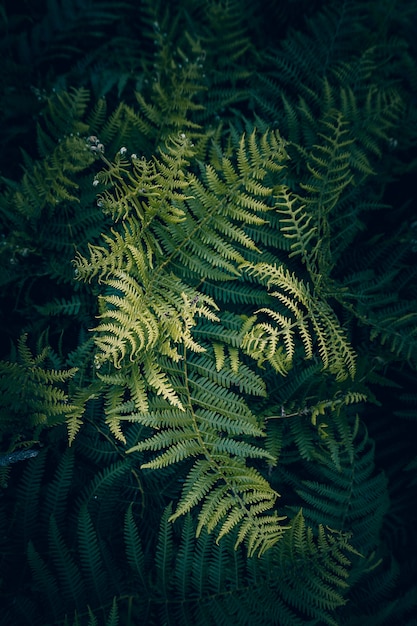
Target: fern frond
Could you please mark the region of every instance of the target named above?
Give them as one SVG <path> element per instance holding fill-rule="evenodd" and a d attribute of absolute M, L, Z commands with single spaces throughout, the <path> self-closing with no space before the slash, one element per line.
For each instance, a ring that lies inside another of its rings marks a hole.
<path fill-rule="evenodd" d="M 288 190 L 284 188 L 277 197 L 276 202 L 277 211 L 284 216 L 280 220 L 281 224 L 280 228 L 285 237 L 293 241 L 291 244 L 291 252 L 289 256 L 300 255 L 304 263 L 307 263 L 311 253 L 311 241 L 316 235 L 317 227 L 314 223 L 313 214 L 305 211 L 305 204 L 299 205 L 299 199 L 293 196 Z M 293 207 L 294 204 L 300 206 Z"/>
<path fill-rule="evenodd" d="M 148 579 L 146 575 L 145 559 L 140 536 L 133 516 L 132 503 L 131 503 L 125 514 L 124 529 L 124 536 L 126 548 L 126 554 L 128 563 L 134 574 L 140 581 L 142 589 L 146 589 L 148 586 Z"/>
<path fill-rule="evenodd" d="M 219 387 L 227 389 L 236 387 L 240 393 L 249 394 L 255 396 L 266 396 L 266 391 L 265 384 L 261 377 L 243 362 L 239 364 L 237 372 L 231 367 L 224 366 L 221 370 L 217 371 L 217 364 L 214 371 L 213 361 L 209 354 L 205 354 L 192 359 L 192 370 L 204 378 L 216 383 Z M 230 334 L 229 337 L 224 337 L 228 349 L 236 346 L 231 346 L 226 339 L 230 339 Z M 219 338 L 223 338 L 222 334 Z"/>
<path fill-rule="evenodd" d="M 70 415 L 74 407 L 70 403 L 70 398 L 65 388 L 68 383 L 76 374 L 78 368 L 73 368 L 57 370 L 51 369 L 47 365 L 48 348 L 44 348 L 38 355 L 34 356 L 27 344 L 27 334 L 23 334 L 20 338 L 18 344 L 18 353 L 16 362 L 0 361 L 0 384 L 2 391 L 2 412 L 6 416 L 0 427 L 6 434 L 11 411 L 15 425 L 23 420 L 28 428 L 39 424 L 52 425 L 64 420 Z"/>
<path fill-rule="evenodd" d="M 15 520 L 16 531 L 18 531 L 22 541 L 29 541 L 33 535 L 40 512 L 39 494 L 41 489 L 41 483 L 45 468 L 46 456 L 45 451 L 40 451 L 38 455 L 28 461 L 24 469 L 18 489 L 18 497 L 22 504 L 21 504 L 19 516 Z"/>
<path fill-rule="evenodd" d="M 59 587 L 55 576 L 48 565 L 36 550 L 32 541 L 28 541 L 27 554 L 29 565 L 32 571 L 35 583 L 40 593 L 44 594 L 49 601 L 52 613 L 57 616 L 59 612 Z"/>
<path fill-rule="evenodd" d="M 44 305 L 38 305 L 36 308 L 37 311 L 43 315 L 62 315 L 75 316 L 79 313 L 83 303 L 81 298 L 75 295 L 69 300 L 62 298 L 60 299 L 56 298 L 52 301 Z"/>
<path fill-rule="evenodd" d="M 252 553 L 261 553 L 272 545 L 281 535 L 283 530 L 280 522 L 285 518 L 274 515 L 264 519 L 263 514 L 274 506 L 277 495 L 260 473 L 247 465 L 246 458 L 256 459 L 269 458 L 269 454 L 256 445 L 237 439 L 243 434 L 258 437 L 263 435 L 246 403 L 231 391 L 201 377 L 202 369 L 198 365 L 195 371 L 191 360 L 184 371 L 182 362 L 170 368 L 178 380 L 184 379 L 181 399 L 184 413 L 178 413 L 156 411 L 148 415 L 132 414 L 129 418 L 159 429 L 154 434 L 141 441 L 127 451 L 131 453 L 148 450 L 161 451 L 154 459 L 143 464 L 144 468 L 161 468 L 184 459 L 197 458 L 184 483 L 182 496 L 170 519 L 174 520 L 201 504 L 198 532 L 204 527 L 218 532 L 219 539 L 238 523 L 244 523 L 238 542 L 246 541 Z M 216 373 L 214 361 L 211 366 Z"/>
<path fill-rule="evenodd" d="M 162 514 L 158 537 L 158 541 L 155 554 L 155 562 L 157 570 L 157 582 L 158 586 L 163 592 L 167 593 L 170 588 L 170 573 L 172 568 L 173 556 L 173 533 L 172 526 L 169 522 L 169 517 L 171 513 L 171 507 L 169 504 Z"/>
<path fill-rule="evenodd" d="M 352 440 L 354 453 L 351 459 L 348 448 L 343 446 L 339 454 L 341 466 L 338 470 L 331 457 L 324 458 L 316 475 L 297 488 L 297 492 L 305 503 L 303 510 L 310 523 L 317 523 L 319 517 L 322 522 L 326 516 L 328 525 L 341 531 L 349 530 L 352 534 L 351 541 L 358 551 L 368 556 L 377 545 L 383 518 L 388 508 L 387 480 L 384 473 L 375 471 L 374 446 L 363 426 L 357 431 L 351 430 L 350 436 Z M 321 511 L 320 516 L 312 510 Z M 337 476 L 330 478 L 335 471 Z"/>
<path fill-rule="evenodd" d="M 66 450 L 62 456 L 53 478 L 47 486 L 42 512 L 46 523 L 50 517 L 54 517 L 58 524 L 62 523 L 65 513 L 65 504 L 69 494 L 74 471 L 74 454 L 72 450 Z"/>
<path fill-rule="evenodd" d="M 387 308 L 376 314 L 370 322 L 371 326 L 370 337 L 372 341 L 378 339 L 382 345 L 386 344 L 391 352 L 398 358 L 401 357 L 412 363 L 416 362 L 416 314 L 410 310 L 410 306 L 408 302 L 404 302 Z"/>
<path fill-rule="evenodd" d="M 103 592 L 107 587 L 107 576 L 103 566 L 103 562 L 99 543 L 87 505 L 85 503 L 81 508 L 78 518 L 78 545 L 81 565 L 83 569 L 84 577 L 89 589 L 89 600 L 96 599 L 100 604 L 104 602 Z"/>
<path fill-rule="evenodd" d="M 330 530 L 325 531 L 325 527 L 321 525 L 315 538 L 311 529 L 307 526 L 301 510 L 292 521 L 291 527 L 286 533 L 278 546 L 278 557 L 285 571 L 283 584 L 281 588 L 286 602 L 295 603 L 293 581 L 294 577 L 303 582 L 300 586 L 303 590 L 299 601 L 308 614 L 314 616 L 325 624 L 336 626 L 337 622 L 334 611 L 346 603 L 344 594 L 348 586 L 349 566 L 349 554 L 355 554 L 354 548 L 349 544 L 349 534 Z M 297 551 L 298 561 L 287 569 L 287 565 L 291 549 Z"/>
<path fill-rule="evenodd" d="M 50 517 L 49 528 L 48 534 L 51 558 L 56 571 L 62 595 L 66 600 L 70 602 L 79 609 L 84 605 L 85 599 L 83 580 L 80 570 L 65 542 L 54 518 Z"/>
<path fill-rule="evenodd" d="M 268 308 L 260 309 L 257 313 L 265 313 L 275 321 L 275 326 L 253 320 L 243 340 L 243 345 L 246 352 L 258 361 L 259 366 L 267 360 L 280 374 L 285 374 L 291 366 L 294 353 L 294 332 L 298 333 L 307 359 L 313 357 L 313 346 L 317 345 L 317 351 L 323 363 L 323 367 L 335 374 L 339 381 L 349 376 L 353 377 L 355 373 L 355 353 L 349 344 L 345 333 L 329 305 L 311 292 L 309 284 L 298 279 L 282 266 L 272 266 L 260 263 L 255 265 L 245 265 L 246 271 L 266 282 L 268 287 L 278 287 L 280 291 L 271 292 L 271 296 L 277 298 L 279 302 L 285 306 L 289 315 L 283 315 L 278 311 Z"/>

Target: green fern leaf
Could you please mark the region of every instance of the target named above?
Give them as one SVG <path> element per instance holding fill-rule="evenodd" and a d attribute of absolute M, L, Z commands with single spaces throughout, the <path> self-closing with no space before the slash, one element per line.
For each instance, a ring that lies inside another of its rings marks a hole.
<path fill-rule="evenodd" d="M 62 456 L 53 478 L 47 486 L 42 512 L 46 521 L 53 516 L 59 525 L 63 521 L 66 509 L 65 504 L 69 494 L 74 471 L 74 453 L 70 450 L 66 450 Z"/>
<path fill-rule="evenodd" d="M 111 609 L 110 609 L 108 617 L 106 621 L 106 626 L 118 626 L 119 624 L 119 613 L 116 598 L 113 598 Z"/>
<path fill-rule="evenodd" d="M 53 615 L 57 616 L 59 611 L 59 587 L 56 578 L 48 566 L 36 550 L 32 541 L 28 541 L 27 551 L 28 561 L 34 578 L 35 584 L 40 592 L 48 599 Z"/>
<path fill-rule="evenodd" d="M 81 508 L 78 518 L 78 527 L 77 529 L 80 560 L 84 575 L 84 580 L 93 595 L 92 598 L 96 598 L 99 603 L 104 603 L 103 591 L 107 588 L 107 576 L 103 566 L 103 562 L 99 542 L 88 509 L 87 505 L 84 504 Z"/>
<path fill-rule="evenodd" d="M 79 609 L 83 606 L 85 601 L 84 592 L 83 579 L 79 568 L 65 542 L 54 518 L 51 516 L 49 526 L 49 540 L 50 552 L 54 566 L 56 570 L 62 595 L 65 600 L 70 602 Z"/>
<path fill-rule="evenodd" d="M 148 589 L 148 579 L 146 575 L 145 559 L 140 536 L 134 519 L 132 502 L 125 513 L 124 530 L 124 534 L 126 549 L 126 556 L 131 569 L 140 582 L 142 589 Z"/>
<path fill-rule="evenodd" d="M 172 526 L 168 520 L 171 513 L 171 506 L 169 505 L 162 514 L 155 555 L 155 562 L 157 570 L 157 584 L 162 593 L 166 594 L 169 592 L 171 585 L 171 573 L 173 561 L 173 535 Z"/>
<path fill-rule="evenodd" d="M 318 353 L 323 363 L 324 368 L 335 374 L 338 380 L 343 380 L 348 376 L 355 377 L 355 354 L 333 311 L 327 303 L 311 293 L 309 284 L 298 279 L 282 266 L 275 267 L 266 264 L 246 265 L 245 267 L 249 273 L 266 280 L 268 286 L 279 287 L 280 291 L 271 292 L 271 296 L 276 298 L 288 309 L 291 316 L 286 316 L 268 308 L 260 309 L 257 313 L 265 313 L 275 321 L 276 326 L 266 323 L 251 323 L 245 336 L 243 345 L 248 354 L 257 360 L 259 365 L 268 360 L 280 374 L 285 374 L 291 365 L 294 352 L 294 330 L 298 331 L 306 358 L 313 358 L 313 344 L 316 342 Z"/>

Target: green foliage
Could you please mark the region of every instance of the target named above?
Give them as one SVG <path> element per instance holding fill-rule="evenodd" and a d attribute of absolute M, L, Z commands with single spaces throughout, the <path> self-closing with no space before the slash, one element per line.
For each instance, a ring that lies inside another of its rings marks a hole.
<path fill-rule="evenodd" d="M 0 357 L 0 479 L 3 495 L 0 506 L 2 624 L 88 626 L 129 624 L 277 624 L 285 626 L 412 623 L 416 607 L 415 516 L 410 507 L 416 483 L 415 418 L 416 319 L 415 222 L 407 186 L 415 171 L 417 73 L 414 56 L 416 12 L 403 2 L 348 1 L 264 3 L 206 0 L 81 3 L 77 0 L 56 0 L 28 5 L 26 15 L 12 16 L 7 5 L 2 12 L 2 133 L 5 157 L 0 157 L 0 282 L 4 340 Z M 31 75 L 27 95 L 19 86 Z"/>
<path fill-rule="evenodd" d="M 70 414 L 74 407 L 69 404 L 69 399 L 64 386 L 76 373 L 76 368 L 55 370 L 48 363 L 48 349 L 44 348 L 38 355 L 34 356 L 27 345 L 27 336 L 23 335 L 19 340 L 16 360 L 10 361 L 2 361 L 0 365 L 1 397 L 1 435 L 24 432 L 45 423 L 49 426 L 59 422 L 61 418 Z"/>
<path fill-rule="evenodd" d="M 96 479 L 86 484 L 70 509 L 68 495 L 78 492 L 75 464 L 86 468 L 88 459 L 83 452 L 84 433 L 77 439 L 78 443 L 60 459 L 53 454 L 29 462 L 25 478 L 31 477 L 31 483 L 22 485 L 13 513 L 17 513 L 30 492 L 35 530 L 48 526 L 44 545 L 40 536 L 26 543 L 13 526 L 8 529 L 11 542 L 3 558 L 11 565 L 11 585 L 19 578 L 19 567 L 13 566 L 19 554 L 19 563 L 27 562 L 33 576 L 33 594 L 25 600 L 19 596 L 19 621 L 30 623 L 23 615 L 29 605 L 32 623 L 45 623 L 45 611 L 52 616 L 50 623 L 86 624 L 109 623 L 118 618 L 128 625 L 142 619 L 149 623 L 213 623 L 225 623 L 232 618 L 246 624 L 275 620 L 279 623 L 297 625 L 301 623 L 300 612 L 333 625 L 335 611 L 346 603 L 343 596 L 353 550 L 346 535 L 320 527 L 317 538 L 307 527 L 301 513 L 294 518 L 291 529 L 262 559 L 248 559 L 241 549 L 233 550 L 235 538 L 228 534 L 218 546 L 213 536 L 204 531 L 196 539 L 196 527 L 188 514 L 180 528 L 170 522 L 171 505 L 161 510 L 151 491 L 152 505 L 160 510 L 160 524 L 150 528 L 147 520 L 138 515 L 142 490 L 148 491 L 145 475 L 140 488 L 127 489 L 127 476 L 135 471 L 126 458 L 121 459 L 116 472 L 108 466 L 105 491 L 98 490 Z M 106 540 L 104 511 L 110 504 L 109 519 L 122 524 L 123 533 L 117 532 L 110 544 Z M 69 511 L 74 526 L 65 528 L 52 511 Z M 119 499 L 105 502 L 109 486 L 119 491 Z M 303 578 L 302 592 L 293 588 L 294 576 Z M 120 508 L 122 492 L 134 499 Z M 41 480 L 46 486 L 45 494 L 40 490 Z M 52 474 L 45 482 L 45 472 Z M 12 606 L 5 606 L 7 616 Z M 250 583 L 252 594 L 245 590 Z"/>

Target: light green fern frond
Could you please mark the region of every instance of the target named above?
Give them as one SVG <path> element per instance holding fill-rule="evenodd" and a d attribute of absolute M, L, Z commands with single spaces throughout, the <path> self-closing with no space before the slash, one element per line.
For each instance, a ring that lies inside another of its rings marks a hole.
<path fill-rule="evenodd" d="M 285 313 L 281 313 L 279 309 L 263 308 L 256 311 L 257 315 L 265 314 L 276 323 L 252 321 L 247 329 L 243 342 L 244 350 L 261 365 L 267 360 L 280 374 L 285 374 L 291 367 L 295 350 L 295 332 L 299 335 L 306 358 L 311 359 L 314 353 L 318 353 L 325 369 L 336 375 L 337 380 L 342 380 L 348 376 L 353 377 L 355 372 L 355 354 L 334 312 L 326 301 L 311 291 L 309 284 L 297 278 L 284 267 L 259 263 L 245 266 L 248 273 L 257 276 L 270 287 L 279 289 L 270 293 L 284 309 Z"/>
<path fill-rule="evenodd" d="M 245 250 L 258 253 L 258 248 L 245 231 L 246 224 L 264 225 L 265 216 L 272 209 L 266 201 L 276 187 L 275 176 L 280 174 L 286 157 L 284 143 L 277 132 L 269 132 L 259 137 L 254 130 L 249 137 L 241 136 L 235 160 L 220 154 L 217 166 L 200 164 L 201 176 L 197 177 L 188 167 L 193 156 L 193 146 L 184 134 L 170 140 L 159 158 L 149 162 L 133 160 L 131 166 L 121 154 L 103 173 L 102 182 L 112 186 L 100 196 L 105 211 L 109 211 L 115 221 L 124 218 L 118 230 L 112 229 L 112 237 L 103 235 L 105 246 L 89 246 L 90 258 L 85 258 L 78 252 L 75 262 L 77 278 L 87 280 L 97 277 L 107 290 L 100 298 L 100 324 L 96 327 L 97 367 L 108 361 L 117 369 L 124 363 L 139 361 L 147 354 L 143 372 L 148 384 L 166 397 L 176 398 L 164 374 L 152 359 L 151 352 L 177 360 L 181 359 L 180 346 L 195 352 L 206 350 L 197 341 L 193 332 L 198 318 L 218 323 L 217 306 L 211 297 L 189 286 L 197 279 L 229 280 L 241 274 L 239 266 L 245 259 Z M 184 274 L 184 266 L 193 278 L 184 283 L 178 275 Z M 231 356 L 236 370 L 239 356 L 235 350 Z"/>
<path fill-rule="evenodd" d="M 284 236 L 291 241 L 290 247 L 291 249 L 290 256 L 300 255 L 303 263 L 308 264 L 311 255 L 312 241 L 316 238 L 317 232 L 317 226 L 315 223 L 313 213 L 306 210 L 306 205 L 301 203 L 302 201 L 291 193 L 289 189 L 283 188 L 276 197 L 276 211 L 283 216 L 280 219 L 280 229 Z"/>
<path fill-rule="evenodd" d="M 306 158 L 306 167 L 309 173 L 309 179 L 299 184 L 305 192 L 299 199 L 305 207 L 303 215 L 289 215 L 288 219 L 298 218 L 293 224 L 293 230 L 288 234 L 299 239 L 297 228 L 300 222 L 304 225 L 301 231 L 302 237 L 298 245 L 311 276 L 318 276 L 327 277 L 331 269 L 331 230 L 330 213 L 334 210 L 346 188 L 352 184 L 354 178 L 351 168 L 351 157 L 350 148 L 354 141 L 349 131 L 347 122 L 342 114 L 337 111 L 330 111 L 328 115 L 324 117 L 318 133 L 321 143 L 315 145 Z M 309 254 L 305 249 L 303 242 L 307 238 L 310 249 Z"/>
<path fill-rule="evenodd" d="M 130 453 L 152 451 L 159 453 L 142 467 L 157 469 L 187 459 L 196 459 L 185 481 L 181 498 L 171 519 L 173 520 L 190 511 L 196 506 L 200 506 L 198 533 L 205 527 L 210 531 L 216 530 L 219 539 L 237 525 L 240 529 L 237 543 L 246 542 L 251 553 L 261 553 L 276 542 L 283 532 L 282 519 L 275 514 L 263 515 L 273 508 L 278 495 L 256 469 L 248 465 L 246 459 L 268 459 L 270 455 L 254 442 L 264 435 L 255 418 L 242 398 L 227 388 L 222 380 L 229 378 L 222 369 L 217 375 L 213 358 L 209 369 L 206 356 L 207 370 L 206 376 L 201 363 L 185 358 L 169 368 L 172 379 L 176 380 L 183 412 L 176 409 L 171 397 L 163 406 L 160 399 L 148 414 L 131 413 L 129 419 L 157 429 L 154 434 L 129 449 Z M 216 382 L 208 380 L 207 375 L 209 371 Z M 236 375 L 232 372 L 227 387 Z"/>

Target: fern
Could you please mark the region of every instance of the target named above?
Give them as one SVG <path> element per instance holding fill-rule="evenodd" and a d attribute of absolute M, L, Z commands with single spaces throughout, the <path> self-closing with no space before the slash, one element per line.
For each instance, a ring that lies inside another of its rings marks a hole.
<path fill-rule="evenodd" d="M 256 313 L 266 313 L 276 323 L 276 327 L 264 322 L 251 321 L 244 337 L 244 348 L 252 356 L 258 360 L 258 364 L 268 361 L 280 374 L 285 374 L 292 365 L 295 348 L 293 327 L 297 329 L 307 358 L 313 358 L 313 330 L 315 334 L 314 340 L 324 367 L 336 375 L 339 380 L 343 380 L 347 375 L 354 376 L 355 370 L 355 357 L 353 349 L 349 345 L 334 313 L 326 302 L 318 299 L 317 295 L 313 296 L 307 283 L 299 281 L 281 266 L 275 267 L 262 264 L 247 267 L 249 272 L 261 277 L 269 286 L 278 287 L 279 291 L 271 292 L 271 296 L 276 297 L 292 316 L 288 317 L 270 308 L 261 309 Z"/>
<path fill-rule="evenodd" d="M 61 524 L 65 518 L 65 503 L 69 495 L 72 479 L 73 481 L 74 464 L 75 460 L 73 451 L 67 450 L 62 456 L 53 479 L 48 484 L 46 488 L 45 501 L 42 510 L 43 519 L 46 524 L 50 517 L 54 518 L 58 524 Z"/>
<path fill-rule="evenodd" d="M 19 499 L 23 504 L 20 508 L 19 515 L 15 521 L 16 525 L 20 531 L 20 535 L 23 540 L 29 540 L 31 534 L 36 525 L 37 520 L 40 513 L 39 508 L 39 494 L 41 487 L 41 480 L 44 469 L 45 459 L 46 454 L 42 452 L 34 459 L 30 460 L 25 469 L 19 488 Z"/>
<path fill-rule="evenodd" d="M 73 558 L 61 534 L 53 517 L 51 517 L 49 523 L 49 544 L 52 561 L 57 573 L 57 577 L 59 582 L 61 591 L 65 600 L 74 604 L 79 609 L 85 599 L 80 568 Z"/>
<path fill-rule="evenodd" d="M 354 457 L 348 461 L 348 449 L 340 441 L 340 467 L 338 468 L 331 457 L 324 457 L 316 467 L 317 476 L 302 480 L 295 488 L 303 503 L 303 511 L 307 520 L 314 524 L 326 519 L 329 527 L 352 533 L 351 541 L 357 550 L 365 556 L 370 555 L 378 543 L 382 525 L 382 520 L 388 508 L 387 485 L 384 473 L 375 473 L 373 442 L 369 441 L 366 432 L 354 442 Z M 365 492 L 373 496 L 364 498 Z M 351 439 L 356 435 L 354 429 L 351 435 Z"/>
<path fill-rule="evenodd" d="M 147 589 L 149 585 L 149 582 L 145 574 L 146 570 L 145 565 L 145 557 L 139 533 L 134 518 L 132 507 L 132 504 L 126 511 L 124 526 L 124 535 L 125 539 L 127 560 L 131 569 L 135 576 L 140 582 L 141 589 Z"/>
<path fill-rule="evenodd" d="M 12 41 L 17 53 L 20 62 L 34 68 L 41 66 L 54 58 L 62 59 L 71 58 L 76 50 L 80 53 L 82 49 L 82 37 L 88 35 L 97 40 L 100 30 L 111 24 L 115 24 L 118 20 L 118 15 L 115 5 L 110 2 L 104 1 L 95 4 L 91 2 L 85 4 L 75 0 L 55 0 L 48 5 L 48 11 L 41 16 L 34 14 L 38 18 L 31 29 L 26 30 Z M 76 46 L 74 39 L 79 41 Z M 68 45 L 71 40 L 73 45 Z"/>
<path fill-rule="evenodd" d="M 306 530 L 301 514 L 293 521 L 293 532 L 287 532 L 284 538 L 273 550 L 273 560 L 250 560 L 244 565 L 239 552 L 230 557 L 220 546 L 212 555 L 212 565 L 206 595 L 210 594 L 211 600 L 206 602 L 206 610 L 219 623 L 235 618 L 240 624 L 260 623 L 264 620 L 279 620 L 279 623 L 295 625 L 301 623 L 299 616 L 320 618 L 324 623 L 336 623 L 332 617 L 333 610 L 344 604 L 343 591 L 346 586 L 348 562 L 346 555 L 350 549 L 346 539 L 322 532 L 318 540 L 322 553 L 332 557 L 327 561 L 328 570 L 315 551 L 313 539 Z M 207 542 L 207 537 L 199 539 L 199 543 L 204 542 L 201 547 L 197 544 L 194 549 L 194 560 L 189 553 L 188 559 L 179 558 L 187 547 L 191 551 L 191 529 L 185 524 L 174 573 L 177 594 L 185 578 L 189 592 L 195 587 L 196 579 L 192 577 L 192 563 L 197 557 L 200 567 L 204 567 L 200 554 L 202 550 L 213 552 L 212 544 Z M 294 572 L 289 573 L 286 561 L 290 552 L 297 554 L 297 576 L 307 566 L 308 573 L 317 584 L 317 589 L 309 591 L 306 585 L 298 599 L 298 612 L 290 608 L 293 593 L 291 581 Z M 287 571 L 278 591 L 272 578 L 269 583 L 264 577 L 268 569 L 271 573 Z M 252 581 L 252 598 L 239 588 L 240 581 L 247 577 Z M 191 602 L 189 608 L 183 603 L 177 610 L 184 612 L 179 619 L 184 620 L 186 615 L 194 612 Z M 199 620 L 205 623 L 198 604 L 195 609 Z M 229 593 L 224 597 L 224 583 L 229 578 Z M 321 599 L 316 595 L 318 587 L 321 591 Z"/>
<path fill-rule="evenodd" d="M 0 363 L 2 393 L 3 415 L 1 428 L 3 435 L 10 432 L 10 428 L 16 427 L 16 423 L 21 423 L 22 430 L 32 428 L 39 425 L 52 425 L 65 419 L 75 407 L 70 402 L 64 386 L 75 374 L 78 368 L 73 368 L 58 370 L 51 369 L 47 366 L 48 348 L 44 348 L 38 355 L 34 356 L 27 344 L 27 335 L 22 335 L 19 341 L 17 358 L 12 361 L 4 361 Z"/>
<path fill-rule="evenodd" d="M 59 614 L 59 604 L 58 602 L 59 590 L 57 582 L 54 576 L 51 572 L 48 566 L 36 550 L 31 541 L 29 541 L 27 550 L 28 554 L 28 562 L 36 582 L 36 587 L 38 592 L 47 597 L 50 604 L 50 610 L 55 617 Z"/>
<path fill-rule="evenodd" d="M 409 210 L 416 135 L 415 9 L 402 1 L 287 2 L 286 8 L 234 0 L 185 0 L 132 2 L 55 0 L 28 5 L 20 18 L 0 9 L 2 144 L 0 206 L 0 277 L 4 340 L 0 364 L 1 412 L 0 591 L 4 624 L 88 626 L 126 624 L 327 624 L 332 625 L 412 623 L 415 609 L 414 517 L 411 505 L 415 483 L 413 392 L 415 368 L 415 224 Z"/>
<path fill-rule="evenodd" d="M 99 622 L 97 620 L 96 616 L 90 607 L 88 607 L 87 615 L 88 617 L 88 622 L 85 622 L 81 613 L 75 612 L 74 620 L 70 620 L 66 617 L 64 623 L 63 621 L 64 626 L 81 626 L 81 624 L 85 624 L 88 626 L 97 626 Z M 109 610 L 106 621 L 105 622 L 105 626 L 117 626 L 119 622 L 119 614 L 117 606 L 117 602 L 115 598 Z"/>
<path fill-rule="evenodd" d="M 401 599 L 394 597 L 395 590 L 400 573 L 399 564 L 391 557 L 386 560 L 383 568 L 370 568 L 366 573 L 360 584 L 352 586 L 352 601 L 355 607 L 351 615 L 345 608 L 342 612 L 342 623 L 348 626 L 352 625 L 359 620 L 366 619 L 368 623 L 376 626 L 380 624 L 386 626 L 393 624 L 400 619 L 402 623 L 411 626 L 414 616 L 416 603 L 415 596 L 415 586 L 411 586 L 406 591 L 402 590 Z"/>
<path fill-rule="evenodd" d="M 85 504 L 81 509 L 79 517 L 78 536 L 81 563 L 85 572 L 85 577 L 91 581 L 91 586 L 89 590 L 89 598 L 93 599 L 100 604 L 104 601 L 103 592 L 107 585 L 107 576 L 102 563 L 99 544 L 87 506 Z"/>
<path fill-rule="evenodd" d="M 314 617 L 330 624 L 336 623 L 333 616 L 335 609 L 344 605 L 343 596 L 349 569 L 349 554 L 354 553 L 345 536 L 334 532 L 322 532 L 317 540 L 308 533 L 302 515 L 297 516 L 293 523 L 293 532 L 287 533 L 280 543 L 261 559 L 244 559 L 241 550 L 233 551 L 232 546 L 233 537 L 228 536 L 219 546 L 205 531 L 196 539 L 191 517 L 186 517 L 181 531 L 175 535 L 169 517 L 171 512 L 169 507 L 162 516 L 155 553 L 156 576 L 155 595 L 149 598 L 149 610 L 161 621 L 173 620 L 177 623 L 189 623 L 196 620 L 203 625 L 214 620 L 220 624 L 234 618 L 240 624 L 260 624 L 267 620 L 297 626 L 305 619 Z M 294 572 L 289 570 L 288 559 L 290 554 L 297 557 L 297 575 L 302 575 L 305 567 L 317 585 L 313 590 L 306 585 L 298 598 L 296 610 L 291 607 L 293 593 L 291 580 Z M 251 583 L 252 593 L 248 594 L 245 589 L 245 583 Z M 320 548 L 320 557 L 314 546 L 316 541 Z M 281 584 L 277 584 L 279 572 L 281 576 Z M 229 592 L 223 593 L 227 582 Z M 319 597 L 314 595 L 320 587 Z"/>
<path fill-rule="evenodd" d="M 161 468 L 189 457 L 198 457 L 185 481 L 182 496 L 172 520 L 188 512 L 200 502 L 202 507 L 199 519 L 198 534 L 205 525 L 210 530 L 217 530 L 220 538 L 238 523 L 242 522 L 242 532 L 238 539 L 238 544 L 247 538 L 250 552 L 262 551 L 279 537 L 282 531 L 279 525 L 280 518 L 275 515 L 257 520 L 258 515 L 274 506 L 277 495 L 254 468 L 247 467 L 243 459 L 248 457 L 261 458 L 269 456 L 261 448 L 237 439 L 239 435 L 261 436 L 262 432 L 257 426 L 254 417 L 243 402 L 232 392 L 213 383 L 207 384 L 201 376 L 201 368 L 194 373 L 192 363 L 184 369 L 177 367 L 176 378 L 183 378 L 184 393 L 183 413 L 165 403 L 165 409 L 144 414 L 130 414 L 129 419 L 154 427 L 158 424 L 159 429 L 152 437 L 145 439 L 129 450 L 131 453 L 144 450 L 164 451 L 142 467 Z M 224 437 L 219 438 L 218 432 L 224 433 Z"/>

